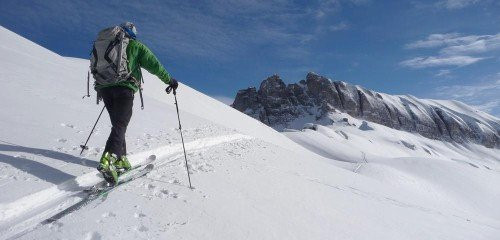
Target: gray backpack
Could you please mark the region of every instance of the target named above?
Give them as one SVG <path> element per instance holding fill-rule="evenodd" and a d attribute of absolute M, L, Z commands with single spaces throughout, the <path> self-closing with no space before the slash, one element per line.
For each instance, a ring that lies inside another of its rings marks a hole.
<path fill-rule="evenodd" d="M 107 28 L 99 32 L 96 40 L 95 40 L 90 60 L 90 70 L 95 80 L 95 85 L 116 83 L 130 80 L 130 73 L 127 67 L 128 63 L 126 50 L 129 43 L 129 39 L 121 27 L 117 26 L 113 27 Z"/>

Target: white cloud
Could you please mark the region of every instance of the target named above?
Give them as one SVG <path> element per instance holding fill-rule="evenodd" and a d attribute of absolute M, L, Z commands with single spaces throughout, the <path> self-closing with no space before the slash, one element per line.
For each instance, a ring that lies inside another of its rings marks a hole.
<path fill-rule="evenodd" d="M 407 67 L 414 68 L 425 68 L 429 67 L 450 66 L 458 66 L 460 67 L 473 64 L 485 58 L 479 58 L 467 56 L 437 56 L 439 57 L 432 56 L 429 57 L 418 57 L 411 59 L 406 60 L 401 62 L 400 64 Z"/>
<path fill-rule="evenodd" d="M 344 22 L 340 22 L 340 23 L 330 26 L 329 29 L 331 31 L 338 31 L 345 30 L 349 28 L 349 25 L 348 24 Z"/>
<path fill-rule="evenodd" d="M 481 110 L 492 114 L 500 117 L 500 74 L 495 74 L 497 75 L 488 76 L 489 80 L 483 81 L 477 84 L 461 85 L 444 86 L 436 88 L 432 94 L 431 92 L 431 97 L 438 98 L 451 99 L 461 101 L 476 107 Z"/>
<path fill-rule="evenodd" d="M 410 1 L 411 4 L 418 9 L 423 10 L 432 10 L 436 9 L 455 10 L 463 9 L 467 7 L 473 6 L 477 4 L 479 4 L 483 2 L 488 3 L 494 2 L 496 0 L 446 0 L 424 1 L 420 0 L 418 1 Z"/>
<path fill-rule="evenodd" d="M 438 48 L 438 55 L 436 56 L 418 57 L 400 62 L 401 65 L 414 68 L 420 68 L 440 66 L 464 66 L 472 64 L 484 59 L 489 58 L 498 52 L 496 51 L 500 49 L 500 33 L 493 35 L 467 35 L 465 36 L 458 33 L 447 33 L 443 34 L 431 34 L 425 39 L 416 41 L 405 45 L 405 48 L 410 49 L 425 49 Z M 490 56 L 485 56 L 484 54 L 488 54 Z"/>
<path fill-rule="evenodd" d="M 499 117 L 500 117 L 500 100 L 492 100 L 494 101 L 482 103 L 484 104 L 475 105 L 473 106 L 480 110 L 486 112 L 490 113 Z"/>
<path fill-rule="evenodd" d="M 442 0 L 437 3 L 437 6 L 442 7 L 444 7 L 448 9 L 459 9 L 464 8 L 470 5 L 480 2 L 480 0 Z"/>
<path fill-rule="evenodd" d="M 437 77 L 449 77 L 451 74 L 451 70 L 447 69 L 442 69 L 440 70 L 439 70 L 437 74 L 434 75 Z"/>
<path fill-rule="evenodd" d="M 433 34 L 429 35 L 426 39 L 410 43 L 406 45 L 406 48 L 413 49 L 424 48 L 428 48 L 443 47 L 440 52 L 444 54 L 452 55 L 453 54 L 458 54 L 481 53 L 493 50 L 500 49 L 500 33 L 493 35 L 473 35 L 463 36 L 457 33 L 449 33 L 445 34 Z"/>
<path fill-rule="evenodd" d="M 463 37 L 464 38 L 468 38 L 469 41 L 464 41 L 458 44 L 449 45 L 441 50 L 441 53 L 450 55 L 457 54 L 467 54 L 484 53 L 500 49 L 500 33 L 494 35 L 469 36 Z"/>
<path fill-rule="evenodd" d="M 500 91 L 500 84 L 497 80 L 492 82 L 475 85 L 460 85 L 446 86 L 437 88 L 437 91 L 441 93 L 443 95 L 449 96 L 454 99 L 474 98 L 484 92 L 489 90 L 496 89 L 496 91 Z"/>
<path fill-rule="evenodd" d="M 406 45 L 406 47 L 410 49 L 419 48 L 431 48 L 457 44 L 466 43 L 467 43 L 474 40 L 469 38 L 471 37 L 461 37 L 460 34 L 456 33 L 448 33 L 444 34 L 433 34 L 429 35 L 426 39 L 417 41 Z"/>

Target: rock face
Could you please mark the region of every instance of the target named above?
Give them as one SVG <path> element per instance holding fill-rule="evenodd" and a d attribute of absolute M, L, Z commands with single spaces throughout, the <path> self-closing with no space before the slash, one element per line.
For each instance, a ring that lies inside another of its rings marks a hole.
<path fill-rule="evenodd" d="M 354 117 L 374 122 L 396 129 L 418 133 L 425 137 L 461 143 L 466 142 L 478 143 L 490 148 L 500 148 L 500 122 L 497 118 L 484 114 L 469 114 L 477 111 L 462 103 L 450 101 L 424 100 L 409 96 L 393 96 L 369 90 L 340 81 L 334 81 L 314 73 L 308 73 L 305 80 L 292 84 L 286 85 L 278 75 L 273 75 L 262 82 L 258 90 L 254 87 L 239 91 L 232 106 L 236 109 L 247 114 L 276 129 L 288 128 L 291 122 L 305 118 L 312 118 L 316 121 L 327 119 L 330 113 L 338 111 L 344 112 Z"/>

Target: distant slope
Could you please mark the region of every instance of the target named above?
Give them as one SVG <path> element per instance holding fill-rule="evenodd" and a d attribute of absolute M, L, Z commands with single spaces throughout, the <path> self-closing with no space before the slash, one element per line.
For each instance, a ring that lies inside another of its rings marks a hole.
<path fill-rule="evenodd" d="M 261 84 L 259 89 L 250 88 L 239 91 L 232 106 L 237 109 L 279 130 L 286 128 L 301 129 L 304 122 L 316 122 L 328 125 L 331 121 L 329 115 L 338 111 L 346 112 L 352 116 L 384 125 L 396 129 L 417 133 L 428 138 L 462 143 L 469 142 L 477 143 L 490 148 L 500 148 L 500 119 L 475 109 L 465 104 L 454 101 L 432 100 L 423 100 L 409 95 L 401 96 L 396 96 L 380 93 L 340 81 L 334 81 L 314 73 L 308 73 L 306 79 L 294 84 L 285 85 L 278 75 L 274 75 L 264 80 Z"/>

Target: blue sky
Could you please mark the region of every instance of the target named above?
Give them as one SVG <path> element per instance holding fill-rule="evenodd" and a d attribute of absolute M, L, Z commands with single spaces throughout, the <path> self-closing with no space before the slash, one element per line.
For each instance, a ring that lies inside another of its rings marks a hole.
<path fill-rule="evenodd" d="M 351 0 L 299 1 L 272 0 L 154 1 L 68 1 L 21 1 L 1 0 L 0 24 L 5 27 L 37 43 L 62 55 L 87 58 L 93 40 L 99 29 L 126 21 L 133 21 L 138 29 L 138 38 L 153 50 L 171 74 L 179 80 L 207 94 L 226 101 L 234 97 L 237 90 L 251 86 L 256 86 L 268 76 L 277 73 L 288 83 L 296 82 L 304 78 L 307 72 L 313 71 L 336 80 L 342 80 L 382 92 L 393 94 L 410 94 L 424 98 L 457 99 L 500 116 L 500 1 L 490 0 L 437 0 L 433 1 L 413 0 Z"/>

